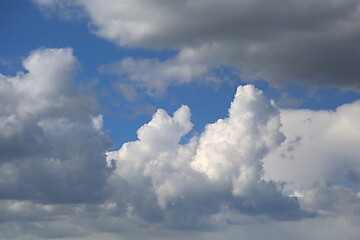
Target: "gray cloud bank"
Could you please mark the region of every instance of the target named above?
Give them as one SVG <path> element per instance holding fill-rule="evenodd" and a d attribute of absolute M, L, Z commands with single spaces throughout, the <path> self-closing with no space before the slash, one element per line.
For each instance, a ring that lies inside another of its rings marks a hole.
<path fill-rule="evenodd" d="M 78 64 L 70 49 L 41 49 L 33 52 L 22 62 L 26 72 L 20 72 L 15 76 L 8 76 L 0 75 L 0 153 L 0 195 L 2 199 L 27 199 L 52 203 L 57 202 L 61 203 L 90 201 L 98 201 L 101 197 L 107 174 L 107 170 L 103 155 L 111 145 L 106 136 L 92 125 L 92 114 L 96 114 L 94 107 L 97 100 L 86 93 L 86 88 L 77 90 L 72 79 Z"/>
<path fill-rule="evenodd" d="M 335 155 L 347 157 L 347 167 L 343 167 L 344 175 L 356 185 L 359 173 L 358 152 L 359 132 L 353 131 L 358 125 L 359 102 L 342 106 L 334 112 L 308 111 L 304 114 L 303 110 L 279 111 L 273 102 L 267 99 L 261 91 L 250 85 L 239 86 L 230 107 L 228 116 L 208 125 L 200 135 L 192 137 L 188 142 L 184 140 L 192 128 L 190 108 L 182 105 L 171 117 L 165 110 L 158 110 L 149 122 L 137 130 L 138 140 L 123 144 L 118 151 L 107 152 L 111 145 L 109 140 L 102 130 L 103 117 L 96 112 L 96 100 L 90 90 L 75 84 L 74 78 L 78 63 L 71 49 L 39 49 L 31 53 L 23 62 L 24 70 L 13 76 L 0 75 L 0 225 L 1 239 L 42 239 L 57 238 L 80 239 L 144 239 L 176 239 L 185 234 L 195 239 L 209 239 L 222 236 L 228 239 L 238 239 L 238 232 L 231 227 L 235 225 L 254 239 L 262 239 L 266 236 L 290 236 L 289 230 L 306 229 L 312 234 L 303 239 L 316 239 L 325 237 L 326 233 L 318 232 L 315 227 L 324 227 L 324 221 L 337 230 L 327 239 L 335 239 L 341 235 L 353 240 L 360 234 L 356 224 L 359 220 L 360 198 L 355 188 L 348 188 L 334 177 L 334 169 L 342 162 L 342 158 L 331 158 L 329 162 L 315 160 Z M 318 144 L 326 142 L 332 151 L 320 151 L 310 134 L 314 135 Z M 299 135 L 299 122 L 310 125 Z M 299 171 L 299 166 L 307 167 L 313 171 L 308 177 L 308 171 Z M 293 164 L 286 162 L 283 158 L 289 158 Z M 301 165 L 305 155 L 308 161 Z M 265 229 L 263 233 L 259 234 L 259 229 Z M 279 150 L 278 158 L 273 156 Z"/>
<path fill-rule="evenodd" d="M 224 65 L 235 69 L 243 80 L 250 81 L 263 78 L 276 86 L 297 81 L 312 86 L 336 86 L 347 89 L 360 90 L 360 71 L 358 65 L 360 58 L 358 43 L 360 39 L 360 5 L 358 0 L 313 0 L 299 1 L 257 0 L 223 1 L 207 0 L 184 1 L 134 0 L 119 1 L 113 0 L 100 1 L 94 0 L 85 1 L 79 0 L 36 0 L 35 2 L 45 11 L 63 15 L 74 9 L 81 9 L 89 18 L 92 25 L 92 31 L 97 35 L 123 47 L 162 49 L 172 49 L 180 51 L 177 55 L 167 60 L 125 58 L 111 67 L 114 73 L 126 78 L 147 89 L 149 93 L 155 94 L 163 91 L 169 84 L 183 84 L 195 80 L 211 81 L 212 70 Z"/>

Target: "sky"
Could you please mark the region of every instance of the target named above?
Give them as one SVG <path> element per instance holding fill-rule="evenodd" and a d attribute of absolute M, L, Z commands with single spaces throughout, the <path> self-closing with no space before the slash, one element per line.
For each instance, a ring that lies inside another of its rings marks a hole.
<path fill-rule="evenodd" d="M 360 39 L 360 4 L 358 0 L 265 0 L 184 0 L 178 1 L 144 0 L 1 0 L 0 8 L 0 239 L 134 240 L 139 239 L 299 239 L 306 240 L 329 239 L 359 239 L 360 203 L 360 52 L 358 46 Z"/>

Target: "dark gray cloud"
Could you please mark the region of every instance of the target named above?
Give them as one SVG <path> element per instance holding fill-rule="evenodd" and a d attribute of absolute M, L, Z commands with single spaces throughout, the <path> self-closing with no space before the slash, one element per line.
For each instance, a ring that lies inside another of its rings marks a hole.
<path fill-rule="evenodd" d="M 360 71 L 358 65 L 360 58 L 358 47 L 360 40 L 360 5 L 358 0 L 346 0 L 342 1 L 330 0 L 283 1 L 273 0 L 210 1 L 196 0 L 175 1 L 143 0 L 119 2 L 115 0 L 98 1 L 94 0 L 86 1 L 76 0 L 72 1 L 56 0 L 47 1 L 37 0 L 39 6 L 51 9 L 60 5 L 65 9 L 81 8 L 89 17 L 95 34 L 124 47 L 163 49 L 169 48 L 179 50 L 179 54 L 172 59 L 161 61 L 154 59 L 124 59 L 117 66 L 119 73 L 126 76 L 141 86 L 153 91 L 160 91 L 171 83 L 183 84 L 196 79 L 204 79 L 206 74 L 210 74 L 212 69 L 224 64 L 234 68 L 244 80 L 264 79 L 276 85 L 298 82 L 313 86 L 337 86 L 348 89 L 360 90 Z M 67 12 L 62 10 L 59 15 Z"/>

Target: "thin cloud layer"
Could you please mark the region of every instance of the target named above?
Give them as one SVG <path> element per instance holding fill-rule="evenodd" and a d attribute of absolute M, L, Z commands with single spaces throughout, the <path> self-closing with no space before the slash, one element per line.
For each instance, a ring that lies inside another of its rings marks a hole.
<path fill-rule="evenodd" d="M 260 0 L 250 1 L 246 0 L 236 1 L 229 0 L 223 1 L 165 1 L 151 0 L 123 1 L 109 0 L 103 1 L 91 0 L 87 1 L 77 0 L 70 1 L 64 0 L 36 0 L 37 4 L 44 9 L 61 9 L 57 12 L 62 15 L 74 8 L 81 8 L 88 16 L 92 25 L 92 31 L 97 35 L 123 47 L 162 49 L 173 49 L 179 51 L 178 55 L 164 62 L 148 59 L 123 59 L 118 66 L 118 72 L 127 74 L 130 79 L 151 90 L 155 88 L 159 91 L 170 83 L 185 83 L 209 73 L 211 69 L 224 65 L 234 68 L 243 80 L 250 81 L 263 78 L 276 86 L 292 82 L 299 82 L 313 86 L 338 86 L 342 88 L 359 90 L 360 71 L 358 65 L 360 53 L 355 50 L 360 39 L 359 29 L 360 13 L 359 1 L 355 0 L 334 1 L 330 0 L 297 1 L 293 0 L 285 2 L 273 0 L 269 1 Z M 186 66 L 193 66 L 192 70 L 178 63 L 182 55 L 189 51 L 193 52 L 192 58 L 187 59 Z M 176 69 L 178 73 L 175 77 L 168 72 L 172 69 Z M 139 66 L 139 72 L 132 71 L 135 64 Z M 164 74 L 156 70 L 165 69 Z M 155 68 L 150 73 L 146 70 Z M 195 66 L 201 66 L 201 71 Z"/>
<path fill-rule="evenodd" d="M 211 75 L 211 67 L 209 66 L 200 59 L 194 59 L 197 53 L 190 49 L 189 50 L 180 52 L 176 57 L 164 61 L 160 61 L 157 59 L 142 59 L 126 58 L 112 64 L 102 66 L 100 70 L 105 73 L 117 75 L 124 81 L 130 81 L 134 84 L 145 89 L 149 95 L 154 96 L 165 94 L 167 88 L 171 85 L 187 84 L 195 80 L 199 81 L 203 81 L 211 83 L 217 82 L 220 80 Z"/>
<path fill-rule="evenodd" d="M 92 119 L 92 115 L 96 113 L 95 105 L 96 101 L 86 89 L 77 90 L 72 80 L 78 64 L 70 49 L 41 49 L 32 52 L 23 62 L 26 72 L 18 72 L 16 76 L 8 76 L 0 75 L 0 138 L 0 198 L 34 200 L 52 203 L 83 202 L 92 202 L 101 199 L 104 186 L 108 172 L 105 161 L 104 154 L 110 146 L 110 142 L 100 129 L 100 117 Z"/>

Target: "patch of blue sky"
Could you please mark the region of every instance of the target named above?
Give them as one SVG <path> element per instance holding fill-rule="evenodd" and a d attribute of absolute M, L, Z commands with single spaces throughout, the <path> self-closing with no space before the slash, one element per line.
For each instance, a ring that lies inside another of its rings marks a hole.
<path fill-rule="evenodd" d="M 16 0 L 12 1 L 6 0 L 0 3 L 0 27 L 2 34 L 0 41 L 0 58 L 6 60 L 12 60 L 17 59 L 22 56 L 26 56 L 35 49 L 42 48 L 57 48 L 70 47 L 74 49 L 74 54 L 80 61 L 83 68 L 83 72 L 88 76 L 93 76 L 97 75 L 99 66 L 117 61 L 125 57 L 146 58 L 156 57 L 161 59 L 165 59 L 173 56 L 176 52 L 171 50 L 155 51 L 139 49 L 121 48 L 91 33 L 87 19 L 65 20 L 61 20 L 54 16 L 49 16 L 45 17 L 31 1 Z M 3 73 L 9 71 L 9 67 L 0 66 Z"/>
<path fill-rule="evenodd" d="M 51 16 L 45 17 L 31 1 L 17 0 L 5 0 L 0 3 L 0 30 L 2 34 L 0 40 L 0 73 L 13 76 L 21 67 L 21 58 L 26 56 L 35 49 L 42 48 L 53 48 L 70 47 L 74 49 L 74 54 L 81 64 L 81 69 L 78 73 L 76 80 L 87 83 L 96 82 L 93 86 L 99 97 L 100 105 L 100 111 L 104 116 L 104 126 L 108 131 L 109 136 L 118 148 L 125 141 L 136 139 L 136 130 L 150 119 L 153 112 L 159 108 L 165 109 L 170 115 L 183 104 L 188 105 L 191 110 L 194 127 L 192 134 L 200 133 L 206 124 L 214 122 L 218 119 L 226 117 L 237 86 L 247 84 L 239 78 L 232 69 L 225 66 L 218 68 L 212 72 L 214 78 L 220 79 L 220 83 L 206 83 L 200 79 L 188 84 L 170 86 L 164 96 L 154 98 L 148 97 L 142 89 L 136 89 L 137 97 L 135 102 L 131 102 L 119 95 L 114 86 L 119 82 L 118 77 L 102 73 L 98 70 L 101 66 L 115 62 L 127 57 L 166 60 L 176 55 L 178 51 L 170 50 L 151 50 L 131 48 L 120 48 L 115 44 L 98 37 L 92 33 L 87 19 L 66 20 Z M 265 81 L 256 81 L 252 83 L 264 92 L 267 97 L 275 100 L 280 107 L 319 109 L 333 109 L 342 104 L 352 102 L 360 98 L 359 92 L 342 90 L 332 87 L 310 89 L 300 84 L 293 84 L 278 88 L 272 87 Z"/>

